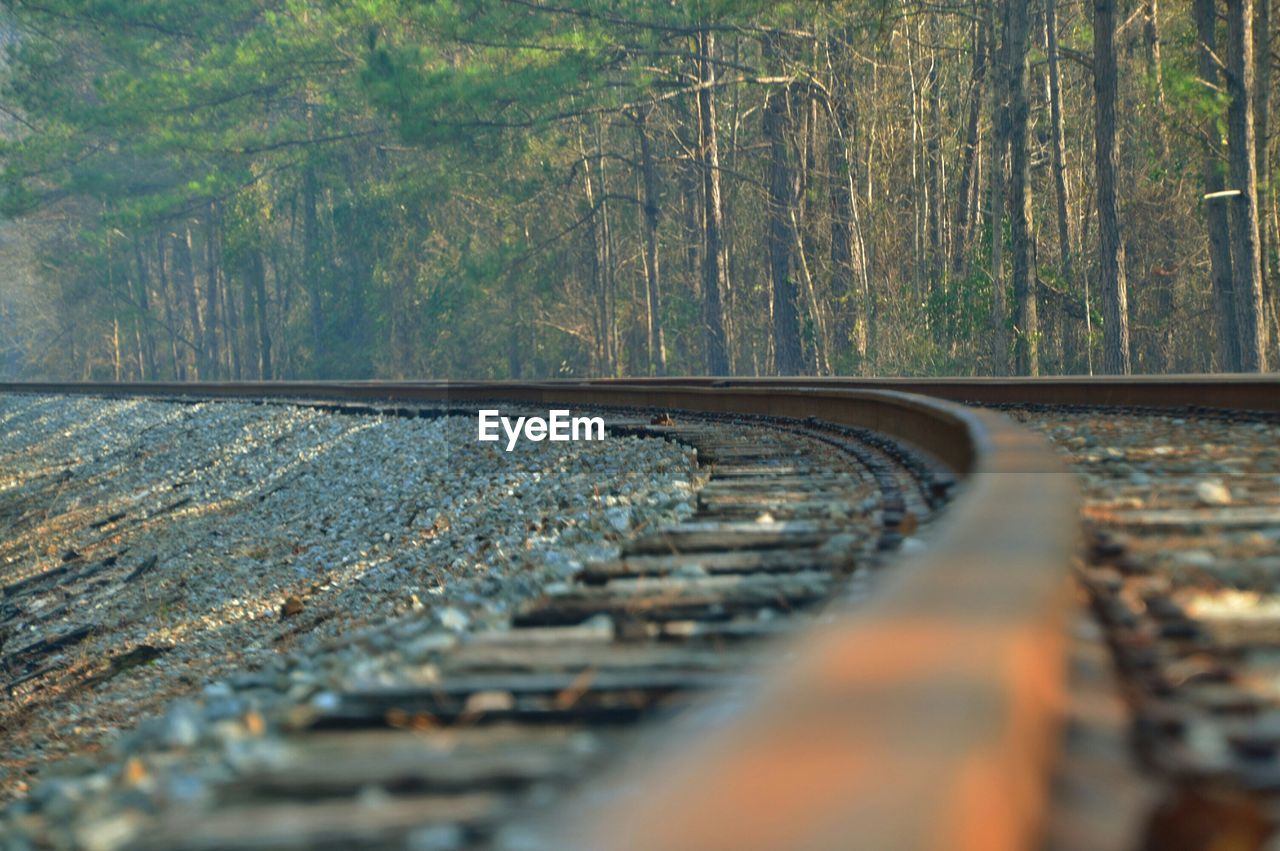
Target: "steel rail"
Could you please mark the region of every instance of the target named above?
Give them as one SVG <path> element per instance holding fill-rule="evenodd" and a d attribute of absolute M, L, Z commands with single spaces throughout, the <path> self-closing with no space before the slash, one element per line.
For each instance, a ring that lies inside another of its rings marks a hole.
<path fill-rule="evenodd" d="M 1069 376 L 982 378 L 954 377 L 928 378 L 864 378 L 836 377 L 750 378 L 712 378 L 698 377 L 601 379 L 598 383 L 643 386 L 651 384 L 664 385 L 734 387 L 808 387 L 899 391 L 964 403 L 999 404 L 1039 404 L 1059 406 L 1170 408 L 1208 408 L 1238 411 L 1280 412 L 1280 373 L 1263 374 L 1199 374 L 1148 376 Z"/>
<path fill-rule="evenodd" d="M 1261 374 L 1185 374 L 1153 376 L 946 377 L 932 378 L 794 377 L 719 377 L 685 376 L 646 378 L 579 379 L 542 382 L 542 386 L 606 386 L 794 389 L 799 388 L 880 390 L 902 392 L 963 403 L 1107 407 L 1178 408 L 1207 408 L 1240 411 L 1280 412 L 1280 373 Z M 200 383 L 208 396 L 236 395 L 240 387 L 259 386 L 269 395 L 362 399 L 413 399 L 417 393 L 443 388 L 476 385 L 497 390 L 532 386 L 526 381 L 463 382 L 432 380 L 428 381 L 301 381 L 248 384 L 225 382 Z M 108 385 L 86 382 L 0 383 L 0 390 L 12 392 L 91 392 Z M 192 384 L 141 383 L 128 385 L 170 395 L 179 395 Z"/>
<path fill-rule="evenodd" d="M 691 383 L 596 383 L 280 382 L 274 383 L 166 384 L 8 383 L 0 392 L 61 393 L 168 398 L 267 398 L 403 405 L 418 402 L 466 403 L 495 399 L 543 405 L 607 405 L 819 419 L 878 431 L 932 453 L 960 474 L 963 489 L 931 532 L 927 553 L 906 559 L 883 577 L 872 599 L 855 609 L 835 609 L 831 623 L 805 635 L 757 690 L 736 704 L 733 722 L 691 740 L 677 736 L 669 748 L 624 770 L 607 788 L 616 790 L 606 807 L 595 801 L 556 823 L 561 843 L 584 848 L 870 848 L 1007 851 L 1035 846 L 1047 822 L 1049 779 L 1056 757 L 1065 684 L 1065 622 L 1070 606 L 1068 569 L 1079 535 L 1075 482 L 1041 439 L 997 414 L 898 391 L 780 385 L 711 387 Z"/>

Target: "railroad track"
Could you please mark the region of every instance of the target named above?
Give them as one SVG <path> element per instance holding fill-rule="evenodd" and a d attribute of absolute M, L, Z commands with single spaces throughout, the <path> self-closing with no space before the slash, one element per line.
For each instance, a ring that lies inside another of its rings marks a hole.
<path fill-rule="evenodd" d="M 997 659 L 1008 652 L 1002 639 L 1015 635 L 1033 645 L 1058 641 L 1044 613 L 1057 611 L 1064 600 L 1061 588 L 1062 557 L 1028 565 L 1025 559 L 1026 530 L 1037 526 L 1058 530 L 1048 540 L 1050 546 L 1066 547 L 1070 525 L 1055 524 L 1039 512 L 1058 512 L 1054 493 L 1045 494 L 1048 499 L 1029 498 L 1039 492 L 1015 472 L 1014 454 L 1023 461 L 1038 457 L 1050 466 L 1054 463 L 1026 433 L 1009 428 L 1000 418 L 893 393 L 838 394 L 838 399 L 802 391 L 789 394 L 758 391 L 727 394 L 722 391 L 674 389 L 656 396 L 651 390 L 552 387 L 416 387 L 410 393 L 384 386 L 201 386 L 196 392 L 201 397 L 280 396 L 289 399 L 336 400 L 329 403 L 357 414 L 373 410 L 412 415 L 414 403 L 475 407 L 475 402 L 497 397 L 539 406 L 554 401 L 556 404 L 649 407 L 675 412 L 677 429 L 698 421 L 682 411 L 730 417 L 761 416 L 773 419 L 758 424 L 789 441 L 805 442 L 808 454 L 841 457 L 852 475 L 872 490 L 861 499 L 875 496 L 879 509 L 874 514 L 881 527 L 853 537 L 865 551 L 854 559 L 850 581 L 857 588 L 882 546 L 892 548 L 897 536 L 927 519 L 926 507 L 950 491 L 955 480 L 969 478 L 962 488 L 966 495 L 932 533 L 934 545 L 946 545 L 953 558 L 948 560 L 946 576 L 959 585 L 979 588 L 1015 560 L 1022 568 L 1036 567 L 1025 574 L 1030 580 L 1009 591 L 1026 602 L 1010 605 L 1006 594 L 966 594 L 937 598 L 926 555 L 924 563 L 907 575 L 894 572 L 877 579 L 877 617 L 860 619 L 854 627 L 859 637 L 846 639 L 872 649 L 878 642 L 902 637 L 880 636 L 882 628 L 897 629 L 900 622 L 891 613 L 920 604 L 945 620 L 952 608 L 964 618 L 976 616 L 986 607 L 1008 610 L 999 616 L 1009 625 L 1002 638 L 985 630 L 968 638 L 960 631 L 948 630 L 946 635 L 927 633 L 919 636 L 916 651 L 944 664 L 951 657 L 960 668 L 971 666 L 974 658 Z M 713 488 L 704 496 L 703 510 L 718 517 L 722 540 L 717 543 L 710 527 L 676 535 L 688 537 L 690 546 L 724 546 L 723 532 L 731 533 L 734 547 L 747 542 L 742 525 L 761 505 L 771 506 L 778 529 L 759 523 L 759 512 L 750 521 L 757 536 L 783 530 L 787 533 L 770 550 L 762 550 L 757 566 L 763 574 L 749 581 L 730 579 L 728 585 L 740 586 L 739 602 L 726 607 L 721 600 L 739 592 L 726 585 L 726 579 L 744 569 L 731 561 L 744 557 L 724 550 L 713 559 L 709 577 L 669 575 L 639 582 L 631 577 L 613 578 L 594 565 L 595 574 L 585 573 L 582 588 L 571 590 L 564 598 L 533 607 L 517 615 L 517 620 L 538 631 L 581 629 L 594 615 L 576 625 L 533 626 L 533 624 L 575 619 L 597 603 L 610 604 L 607 599 L 589 600 L 616 591 L 649 594 L 643 584 L 667 583 L 652 616 L 638 616 L 632 599 L 626 606 L 616 606 L 615 635 L 620 632 L 629 642 L 634 637 L 658 642 L 659 650 L 672 650 L 664 645 L 691 641 L 714 641 L 718 654 L 731 654 L 753 635 L 773 635 L 790 629 L 781 625 L 792 621 L 778 616 L 793 608 L 804 626 L 793 642 L 783 647 L 809 648 L 813 644 L 810 618 L 802 610 L 808 604 L 826 603 L 833 623 L 824 630 L 825 640 L 847 640 L 839 635 L 850 625 L 841 613 L 851 607 L 836 591 L 837 582 L 825 578 L 848 570 L 847 555 L 840 550 L 856 542 L 847 538 L 852 518 L 831 516 L 832 495 L 822 488 L 851 485 L 838 475 L 804 476 L 809 467 L 786 470 L 787 464 L 771 463 L 768 477 L 786 486 L 778 497 L 752 495 L 749 468 L 735 485 L 731 477 Z M 492 721 L 504 715 L 541 714 L 549 720 L 564 711 L 565 695 L 596 688 L 605 696 L 599 702 L 601 716 L 611 712 L 619 718 L 635 714 L 636 691 L 660 713 L 668 700 L 734 679 L 745 696 L 736 704 L 749 719 L 761 694 L 767 694 L 776 680 L 776 670 L 763 677 L 753 674 L 754 665 L 739 670 L 748 671 L 746 679 L 736 676 L 736 671 L 701 671 L 698 677 L 668 677 L 665 684 L 655 681 L 648 696 L 641 683 L 620 673 L 613 680 L 601 676 L 544 678 L 540 684 L 531 679 L 526 694 L 514 688 L 499 688 L 492 679 L 463 685 L 451 693 L 432 692 L 433 697 L 416 706 L 402 694 L 395 703 L 366 706 L 367 716 L 407 728 L 392 731 L 417 734 L 412 728 L 453 713 L 461 717 L 481 708 Z M 854 732 L 871 742 L 889 736 L 917 746 L 926 739 L 924 730 L 936 729 L 936 716 L 887 713 L 882 723 L 893 729 L 877 730 L 875 724 L 858 723 Z M 931 712 L 944 712 L 952 725 L 974 720 L 966 735 L 972 738 L 1006 735 L 981 717 L 985 714 L 960 695 L 929 701 Z M 1052 730 L 1047 714 L 1037 716 L 1019 733 L 1038 745 L 1025 749 L 1026 740 L 1012 743 L 1016 761 L 1042 761 L 1048 758 Z M 740 467 L 755 453 L 758 461 L 768 461 L 759 447 L 734 446 L 722 438 L 681 434 L 681 439 L 709 441 L 703 451 L 711 458 L 718 457 L 727 474 L 735 458 Z M 346 716 L 360 716 L 360 696 L 341 695 L 304 723 L 334 729 L 350 722 Z M 192 387 L 25 387 L 30 392 L 75 391 L 153 396 L 192 396 Z M 935 808 L 952 808 L 955 784 L 951 772 L 962 770 L 959 754 L 951 754 L 954 769 L 934 761 L 929 771 Z M 1028 697 L 1038 706 L 1049 696 L 1023 693 L 1023 684 L 975 671 L 993 699 L 1026 705 Z M 1020 513 L 1025 522 L 995 536 L 976 534 L 985 512 Z M 251 823 L 246 818 L 218 819 L 223 805 L 235 813 L 233 793 L 224 801 L 220 798 L 203 829 L 214 830 L 217 824 L 230 831 L 234 825 Z M 298 811 L 286 805 L 275 813 L 301 835 L 306 816 L 287 816 Z M 815 742 L 836 734 L 850 722 L 833 704 L 835 728 L 827 727 Z M 195 844 L 199 834 L 194 826 L 186 824 L 166 827 Z M 807 549 L 825 571 L 795 570 Z M 794 674 L 805 667 L 796 663 L 807 656 L 794 650 L 781 670 Z M 657 544 L 636 542 L 642 548 L 649 545 L 651 559 L 672 559 L 680 554 L 653 551 Z M 696 593 L 675 595 L 673 602 L 670 586 L 681 583 L 698 590 Z M 658 615 L 672 601 L 681 617 L 673 620 Z M 782 774 L 759 777 L 761 789 L 782 781 Z M 388 829 L 395 813 L 384 810 L 377 822 Z M 843 811 L 867 828 L 870 822 L 854 810 Z M 806 734 L 823 728 L 820 718 L 809 718 L 816 726 L 806 725 Z M 885 689 L 867 682 L 860 686 L 883 696 Z M 929 460 L 905 446 L 927 447 Z M 573 700 L 585 713 L 594 701 Z M 714 736 L 699 734 L 701 742 L 712 743 Z M 1030 830 L 1033 818 L 1019 815 Z M 997 447 L 1010 450 L 1014 456 L 995 452 Z M 455 809 L 449 809 L 455 822 L 460 817 Z M 751 498 L 764 499 L 764 503 L 751 504 Z M 1047 542 L 1035 537 L 1036 548 Z M 822 497 L 812 498 L 813 487 Z M 704 593 L 710 586 L 716 597 Z M 763 619 L 758 613 L 773 610 Z"/>
<path fill-rule="evenodd" d="M 623 750 L 635 723 L 672 715 L 705 691 L 750 684 L 759 641 L 786 635 L 814 619 L 814 610 L 837 594 L 864 592 L 883 557 L 941 504 L 955 479 L 892 442 L 843 430 L 738 417 L 709 420 L 678 412 L 670 426 L 610 414 L 613 433 L 665 437 L 694 447 L 709 476 L 695 514 L 679 524 L 642 533 L 625 544 L 618 559 L 588 563 L 568 586 L 525 604 L 512 618 L 511 628 L 481 633 L 419 653 L 405 652 L 394 684 L 323 695 L 284 723 L 292 731 L 279 740 L 281 750 L 260 766 L 243 767 L 201 810 L 185 807 L 159 820 L 141 847 L 161 849 L 410 847 L 427 839 L 437 847 L 527 846 L 541 811 L 590 781 L 605 756 Z M 388 798 L 372 805 L 360 797 L 370 789 L 385 790 Z M 419 641 L 411 626 L 395 643 Z"/>
<path fill-rule="evenodd" d="M 391 847 L 485 844 L 495 847 L 836 847 L 951 848 L 1212 848 L 1224 836 L 1256 848 L 1273 832 L 1274 694 L 1245 686 L 1280 644 L 1280 630 L 1218 645 L 1201 609 L 1185 605 L 1192 583 L 1160 583 L 1168 561 L 1149 554 L 1186 545 L 1145 538 L 1136 559 L 1133 527 L 1102 529 L 1097 512 L 1110 496 L 1093 469 L 1116 461 L 1072 442 L 1089 423 L 1125 421 L 1136 441 L 1119 447 L 1124 464 L 1143 455 L 1187 421 L 1262 424 L 1280 405 L 1275 379 L 1233 379 L 882 382 L 642 381 L 533 385 L 406 383 L 161 386 L 21 385 L 2 390 L 307 399 L 353 411 L 411 412 L 424 403 L 466 408 L 495 397 L 532 405 L 610 406 L 616 431 L 664 436 L 697 447 L 712 476 L 699 497 L 698 518 L 635 538 L 619 559 L 586 565 L 573 583 L 517 612 L 512 629 L 429 653 L 432 683 L 329 697 L 286 721 L 293 731 L 275 761 L 243 768 L 198 815 L 164 813 L 148 847 L 261 847 L 267 839 L 299 848 L 375 840 Z M 1083 539 L 1075 483 L 1043 441 L 994 414 L 900 392 L 896 388 L 989 405 L 1040 404 L 1010 412 L 1057 443 L 1087 484 Z M 1252 533 L 1280 526 L 1262 488 L 1237 490 L 1236 514 Z M 881 563 L 922 525 L 928 525 L 928 548 L 887 573 Z M 1157 506 L 1175 533 L 1199 482 L 1188 480 L 1175 501 Z M 674 718 L 659 735 L 636 731 L 631 721 Z M 610 768 L 601 753 L 654 751 Z M 1151 476 L 1137 488 L 1158 501 L 1163 481 Z M 1141 760 L 1127 758 L 1133 711 Z M 1080 540 L 1089 542 L 1072 587 L 1072 560 Z M 1102 614 L 1096 622 L 1072 607 L 1073 595 Z M 1205 738 L 1223 743 L 1211 761 L 1202 758 Z M 1120 659 L 1121 687 L 1111 680 L 1111 656 Z M 1214 833 L 1223 823 L 1248 826 L 1231 834 Z M 674 412 L 671 424 L 649 415 L 651 410 Z"/>

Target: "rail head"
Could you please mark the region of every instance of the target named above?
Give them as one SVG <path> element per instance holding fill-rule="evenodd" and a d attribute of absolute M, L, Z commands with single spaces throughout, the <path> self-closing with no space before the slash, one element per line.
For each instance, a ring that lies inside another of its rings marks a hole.
<path fill-rule="evenodd" d="M 1070 602 L 1067 575 L 1079 534 L 1075 483 L 1043 440 L 994 413 L 896 391 L 819 387 L 467 383 L 280 383 L 248 385 L 0 385 L 0 391 L 204 398 L 246 396 L 408 403 L 426 401 L 459 403 L 502 398 L 526 403 L 637 406 L 820 419 L 879 431 L 922 448 L 952 466 L 964 479 L 963 489 L 932 529 L 927 552 L 892 567 L 871 598 L 797 641 L 760 688 L 737 702 L 731 722 L 695 732 L 598 787 L 611 795 L 568 814 L 554 826 L 558 844 L 588 848 L 871 848 L 962 851 L 1012 851 L 1033 846 L 1044 824 L 1065 681 L 1065 621 Z"/>
<path fill-rule="evenodd" d="M 804 387 L 886 390 L 893 390 L 956 401 L 997 405 L 1014 404 L 1165 409 L 1205 409 L 1280 413 L 1280 373 L 1238 373 L 1111 376 L 961 377 L 906 378 L 902 377 L 740 377 L 710 378 L 706 377 L 601 379 L 596 381 L 607 384 L 742 387 Z"/>

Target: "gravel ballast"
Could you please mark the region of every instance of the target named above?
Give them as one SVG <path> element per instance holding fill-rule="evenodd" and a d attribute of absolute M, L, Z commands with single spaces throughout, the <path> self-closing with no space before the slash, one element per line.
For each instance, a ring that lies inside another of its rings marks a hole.
<path fill-rule="evenodd" d="M 498 443 L 477 443 L 474 416 L 415 418 L 349 415 L 285 404 L 186 403 L 0 395 L 0 676 L 0 727 L 7 733 L 0 761 L 0 801 L 22 799 L 37 787 L 35 775 L 52 762 L 71 755 L 84 762 L 106 746 L 119 754 L 148 737 L 179 745 L 199 735 L 231 696 L 260 685 L 296 701 L 335 686 L 331 677 L 378 679 L 376 658 L 363 669 L 350 644 L 394 624 L 415 623 L 428 636 L 502 627 L 514 606 L 572 574 L 586 560 L 611 556 L 621 537 L 690 512 L 696 471 L 691 453 L 666 441 L 611 437 L 602 442 L 522 443 L 509 453 Z M 238 703 L 224 713 L 252 731 L 255 717 Z M 199 710 L 180 701 L 158 719 L 142 723 L 183 695 L 199 695 Z"/>

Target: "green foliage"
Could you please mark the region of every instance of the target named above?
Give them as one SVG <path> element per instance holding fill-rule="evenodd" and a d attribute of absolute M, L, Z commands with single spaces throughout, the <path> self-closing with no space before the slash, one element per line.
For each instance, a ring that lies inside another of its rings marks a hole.
<path fill-rule="evenodd" d="M 968 107 L 974 18 L 967 7 L 868 0 L 696 0 L 684 4 L 638 0 L 223 0 L 43 0 L 5 7 L 17 34 L 0 95 L 17 118 L 0 144 L 0 213 L 43 224 L 33 263 L 46 294 L 51 338 L 76 341 L 51 372 L 88 376 L 254 376 L 303 377 L 578 375 L 649 371 L 645 196 L 638 134 L 652 147 L 664 331 L 670 372 L 697 372 L 705 367 L 703 140 L 698 95 L 703 29 L 716 35 L 717 106 L 731 356 L 742 373 L 770 369 L 772 324 L 765 204 L 771 146 L 762 143 L 761 115 L 766 93 L 786 92 L 785 144 L 798 236 L 789 269 L 803 295 L 799 331 L 806 361 L 823 354 L 837 372 L 969 373 L 986 368 L 991 323 L 990 228 L 979 225 L 961 269 L 919 295 L 930 248 L 925 202 L 941 212 L 944 252 L 951 250 Z M 1121 72 L 1130 114 L 1121 116 L 1122 186 L 1133 229 L 1131 268 L 1203 268 L 1202 243 L 1187 238 L 1203 159 L 1200 134 L 1221 142 L 1227 97 L 1197 78 L 1194 29 L 1184 8 L 1164 10 L 1161 111 L 1134 20 Z M 1078 62 L 1063 61 L 1072 233 L 1090 236 L 1092 82 Z M 869 295 L 836 281 L 833 186 L 851 176 L 858 198 Z M 1037 153 L 1032 178 L 1040 262 L 1055 255 L 1051 173 Z M 1071 59 L 1092 51 L 1089 10 L 1069 4 L 1060 9 L 1059 33 Z M 940 88 L 941 199 L 928 184 L 934 79 Z M 837 313 L 872 341 L 864 363 L 834 328 Z M 1192 317 L 1205 312 L 1199 278 L 1189 274 L 1178 297 Z M 1067 292 L 1094 271 L 1085 245 L 1072 283 L 1041 270 L 1054 287 Z M 1038 91 L 1033 97 L 1035 143 L 1047 153 L 1048 115 Z M 1030 56 L 1037 82 L 1046 59 L 1036 34 Z M 989 91 L 981 99 L 983 133 L 992 125 Z M 984 138 L 980 160 L 985 185 L 991 146 Z M 1140 280 L 1131 303 L 1145 310 Z"/>

